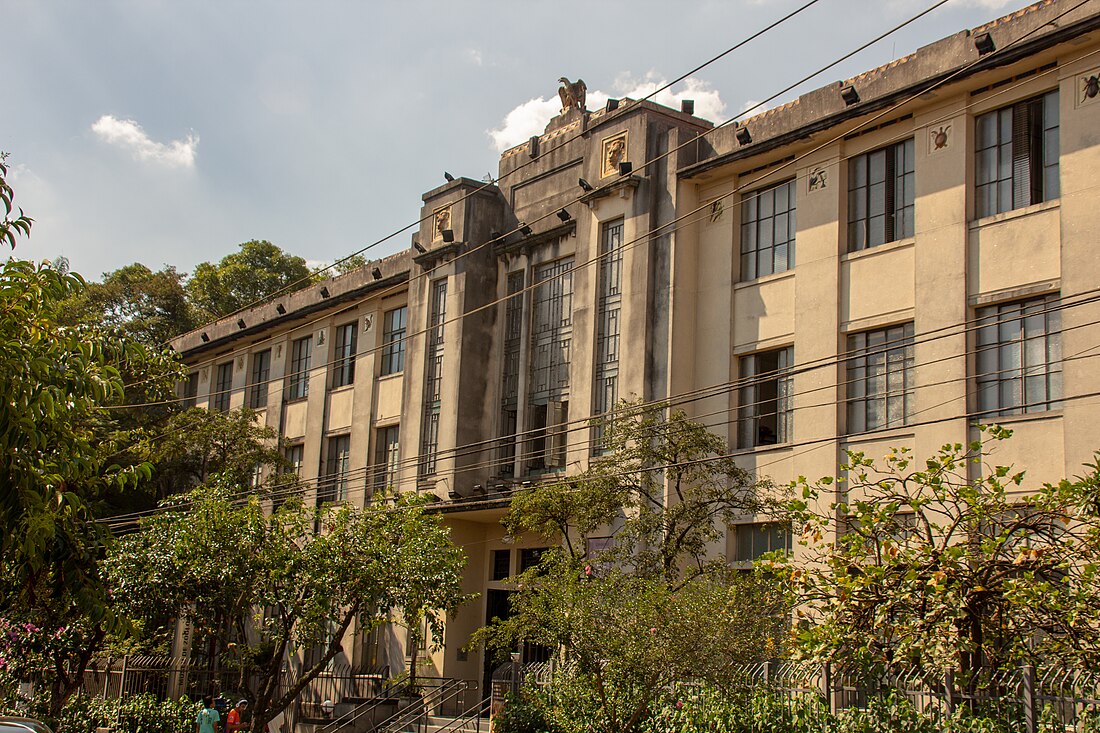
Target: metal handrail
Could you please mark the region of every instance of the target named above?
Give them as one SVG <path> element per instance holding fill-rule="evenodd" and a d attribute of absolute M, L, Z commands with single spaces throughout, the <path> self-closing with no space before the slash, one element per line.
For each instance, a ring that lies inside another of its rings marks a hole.
<path fill-rule="evenodd" d="M 468 689 L 477 689 L 477 683 L 469 680 L 458 680 L 454 685 L 440 687 L 434 695 L 423 698 L 421 702 L 414 706 L 416 710 L 415 714 L 403 717 L 400 713 L 392 717 L 394 722 L 384 721 L 375 728 L 375 733 L 399 733 L 402 728 L 412 725 L 421 733 L 427 728 L 427 719 L 432 715 L 431 710 L 441 710 L 446 704 L 457 701 Z M 401 712 L 407 713 L 411 708 Z"/>
<path fill-rule="evenodd" d="M 399 693 L 402 688 L 407 687 L 407 682 L 403 681 L 395 684 L 391 682 L 384 685 L 377 698 L 361 703 L 343 715 L 330 722 L 322 728 L 322 733 L 328 733 L 353 722 L 364 715 L 371 712 L 383 704 L 391 701 L 394 695 Z"/>
<path fill-rule="evenodd" d="M 473 733 L 481 733 L 484 714 L 490 711 L 492 704 L 492 700 L 491 696 L 487 696 L 479 702 L 456 717 L 453 721 L 438 729 L 435 733 L 458 733 L 458 731 L 470 732 L 466 727 L 466 723 L 473 717 L 477 722 Z M 488 720 L 485 725 L 488 726 Z"/>
<path fill-rule="evenodd" d="M 471 685 L 468 681 L 451 678 L 426 678 L 439 681 L 440 685 L 427 694 L 411 708 L 416 708 L 416 713 L 410 717 L 408 709 L 400 710 L 373 727 L 375 731 L 385 730 L 406 724 L 406 717 L 411 721 L 419 717 L 424 717 L 426 709 L 450 702 Z M 347 713 L 334 720 L 321 729 L 320 733 L 329 733 L 352 724 L 368 713 L 377 708 L 384 700 L 376 700 L 363 703 Z M 391 688 L 391 693 L 400 689 L 409 687 L 408 681 Z M 426 679 L 421 678 L 421 685 Z"/>

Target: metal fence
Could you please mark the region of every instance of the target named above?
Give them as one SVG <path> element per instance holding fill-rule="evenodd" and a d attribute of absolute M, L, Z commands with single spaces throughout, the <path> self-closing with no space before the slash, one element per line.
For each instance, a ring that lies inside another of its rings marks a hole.
<path fill-rule="evenodd" d="M 1041 669 L 1029 666 L 1004 670 L 980 670 L 963 678 L 953 672 L 922 669 L 898 669 L 874 679 L 846 674 L 829 666 L 784 660 L 736 665 L 728 670 L 731 683 L 722 688 L 722 701 L 726 708 L 739 709 L 748 714 L 764 700 L 772 711 L 785 707 L 789 720 L 825 720 L 886 708 L 888 702 L 901 703 L 939 729 L 958 713 L 997 720 L 1005 729 L 1025 733 L 1100 733 L 1100 671 L 1052 667 Z M 698 681 L 680 681 L 673 686 L 672 697 L 685 702 L 691 700 L 704 710 L 710 701 L 704 693 L 708 686 Z M 545 664 L 523 668 L 524 681 L 542 687 L 550 685 L 556 670 Z M 826 727 L 797 728 L 812 733 Z"/>

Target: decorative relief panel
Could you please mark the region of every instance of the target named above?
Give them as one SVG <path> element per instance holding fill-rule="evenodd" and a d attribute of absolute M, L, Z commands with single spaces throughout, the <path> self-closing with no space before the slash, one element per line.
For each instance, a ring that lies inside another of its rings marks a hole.
<path fill-rule="evenodd" d="M 1077 86 L 1076 103 L 1076 107 L 1081 107 L 1095 103 L 1100 99 L 1100 69 L 1094 69 L 1077 76 L 1076 82 Z"/>
<path fill-rule="evenodd" d="M 601 177 L 606 177 L 618 174 L 618 164 L 626 160 L 627 144 L 627 133 L 624 131 L 603 140 L 602 146 L 601 169 Z"/>
<path fill-rule="evenodd" d="M 807 186 L 809 192 L 813 192 L 826 189 L 828 185 L 828 172 L 824 166 L 816 166 L 809 171 L 807 178 Z"/>
<path fill-rule="evenodd" d="M 449 205 L 435 210 L 434 222 L 433 239 L 441 240 L 443 231 L 451 228 L 451 206 Z"/>
<path fill-rule="evenodd" d="M 948 149 L 953 142 L 953 125 L 947 122 L 946 124 L 934 125 L 928 128 L 928 149 L 930 155 Z"/>

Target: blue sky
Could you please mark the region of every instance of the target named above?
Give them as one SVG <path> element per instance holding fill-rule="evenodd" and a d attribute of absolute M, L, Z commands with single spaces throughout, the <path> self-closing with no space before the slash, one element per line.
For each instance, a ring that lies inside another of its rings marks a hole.
<path fill-rule="evenodd" d="M 218 259 L 251 238 L 267 239 L 313 262 L 332 261 L 416 220 L 421 193 L 443 183 L 443 170 L 477 179 L 496 173 L 499 148 L 527 139 L 557 107 L 557 77 L 584 78 L 592 110 L 607 96 L 627 96 L 676 77 L 800 5 L 806 0 L 736 0 L 700 2 L 503 2 L 291 2 L 107 0 L 0 0 L 6 67 L 0 149 L 8 151 L 17 203 L 37 220 L 30 239 L 20 242 L 15 255 L 36 260 L 67 256 L 73 268 L 90 278 L 134 261 L 188 271 L 200 261 Z M 821 0 L 796 18 L 675 87 L 666 99 L 695 98 L 697 114 L 721 121 L 930 5 L 932 0 Z M 871 68 L 944 36 L 1023 7 L 1022 0 L 953 0 L 941 9 L 805 86 L 811 89 Z M 378 257 L 410 246 L 407 232 L 366 253 Z"/>

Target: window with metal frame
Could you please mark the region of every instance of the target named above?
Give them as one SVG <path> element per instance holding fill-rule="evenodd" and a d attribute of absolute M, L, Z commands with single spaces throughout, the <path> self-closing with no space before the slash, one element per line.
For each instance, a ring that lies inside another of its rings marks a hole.
<path fill-rule="evenodd" d="M 606 448 L 604 437 L 604 421 L 609 420 L 618 398 L 618 387 L 622 294 L 623 241 L 624 225 L 623 219 L 603 224 L 601 233 L 596 316 L 597 326 L 593 395 L 593 414 L 600 422 L 593 426 L 593 454 L 601 454 Z"/>
<path fill-rule="evenodd" d="M 332 387 L 337 388 L 354 384 L 357 344 L 358 320 L 348 323 L 339 325 L 335 329 L 334 357 L 332 370 Z"/>
<path fill-rule="evenodd" d="M 419 470 L 419 476 L 424 477 L 435 474 L 437 467 L 437 456 L 439 444 L 439 427 L 443 370 L 444 342 L 444 328 L 446 316 L 447 279 L 441 279 L 432 283 L 429 307 L 429 315 L 426 334 L 425 365 L 425 375 Z"/>
<path fill-rule="evenodd" d="M 846 363 L 846 431 L 850 434 L 908 425 L 912 402 L 913 336 L 912 322 L 888 328 L 850 334 L 847 341 L 849 356 Z"/>
<path fill-rule="evenodd" d="M 384 376 L 403 372 L 405 357 L 405 342 L 407 330 L 407 306 L 402 306 L 385 312 L 384 316 L 382 337 L 383 345 L 381 356 L 381 375 Z"/>
<path fill-rule="evenodd" d="M 309 373 L 311 364 L 312 342 L 312 336 L 307 336 L 293 341 L 291 348 L 291 359 L 286 391 L 286 399 L 290 401 L 307 398 L 309 389 Z"/>
<path fill-rule="evenodd" d="M 217 365 L 216 370 L 215 390 L 212 404 L 214 411 L 224 413 L 229 411 L 233 376 L 233 362 L 230 361 Z"/>
<path fill-rule="evenodd" d="M 325 475 L 319 485 L 317 499 L 318 505 L 328 502 L 339 501 L 345 501 L 348 497 L 348 486 L 350 462 L 350 435 L 344 435 L 329 437 L 326 448 L 326 468 Z"/>
<path fill-rule="evenodd" d="M 395 425 L 379 428 L 376 433 L 375 462 L 375 477 L 374 486 L 376 491 L 381 491 L 391 488 L 395 485 L 400 467 L 399 444 L 400 426 Z"/>
<path fill-rule="evenodd" d="M 975 120 L 975 172 L 976 216 L 980 218 L 1058 198 L 1060 194 L 1059 169 L 1059 94 L 1056 90 L 979 116 Z"/>
<path fill-rule="evenodd" d="M 518 421 L 518 402 L 522 338 L 525 274 L 522 270 L 507 274 L 507 299 L 505 304 L 502 380 L 500 440 L 498 444 L 497 475 L 508 477 L 515 476 Z"/>
<path fill-rule="evenodd" d="M 977 309 L 976 356 L 977 417 L 1006 416 L 1046 411 L 1061 408 L 1062 388 L 1061 322 L 1058 295 L 1050 295 L 1045 297 L 996 305 Z"/>
<path fill-rule="evenodd" d="M 796 214 L 796 182 L 792 180 L 766 188 L 744 194 L 741 201 L 741 280 L 746 281 L 791 269 L 795 266 Z"/>
<path fill-rule="evenodd" d="M 198 380 L 199 372 L 189 372 L 185 378 L 182 390 L 182 408 L 187 409 L 193 408 L 197 405 Z"/>
<path fill-rule="evenodd" d="M 849 159 L 848 194 L 848 251 L 852 252 L 914 236 L 915 173 L 914 156 L 914 140 L 910 139 Z"/>
<path fill-rule="evenodd" d="M 270 376 L 270 369 L 271 351 L 268 349 L 252 354 L 252 367 L 250 376 L 249 405 L 252 409 L 266 408 L 268 396 L 268 384 Z"/>
<path fill-rule="evenodd" d="M 792 549 L 792 537 L 789 527 L 782 523 L 776 522 L 764 522 L 760 523 L 742 524 L 735 525 L 734 562 L 753 562 L 769 552 L 782 551 L 789 554 Z"/>
<path fill-rule="evenodd" d="M 793 379 L 790 373 L 793 363 L 793 346 L 755 354 L 740 358 L 739 378 L 743 385 L 739 390 L 738 425 L 739 447 L 744 449 L 790 442 L 792 438 L 792 393 Z"/>

